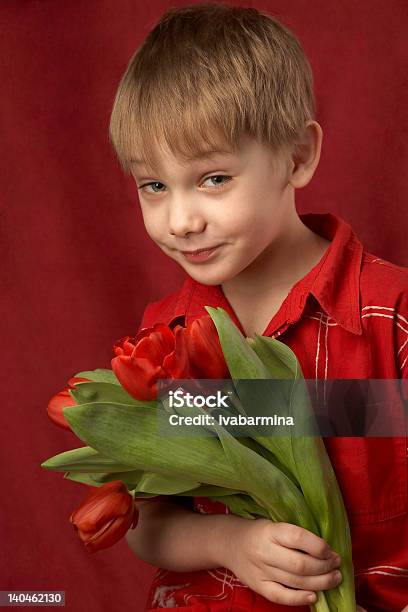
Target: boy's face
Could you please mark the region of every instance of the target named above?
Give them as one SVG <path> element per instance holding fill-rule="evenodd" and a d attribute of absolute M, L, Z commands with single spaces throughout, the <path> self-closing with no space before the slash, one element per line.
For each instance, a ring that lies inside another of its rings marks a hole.
<path fill-rule="evenodd" d="M 132 171 L 137 184 L 142 214 L 147 233 L 163 252 L 182 266 L 193 279 L 206 285 L 219 285 L 231 279 L 247 268 L 262 254 L 270 251 L 283 231 L 293 189 L 288 182 L 291 161 L 289 157 L 278 156 L 255 140 L 244 136 L 237 153 L 215 153 L 207 159 L 198 159 L 185 164 L 168 153 L 163 152 L 160 158 L 160 170 L 153 173 L 135 162 Z M 208 258 L 192 259 L 185 256 L 183 252 L 209 248 L 219 246 Z"/>

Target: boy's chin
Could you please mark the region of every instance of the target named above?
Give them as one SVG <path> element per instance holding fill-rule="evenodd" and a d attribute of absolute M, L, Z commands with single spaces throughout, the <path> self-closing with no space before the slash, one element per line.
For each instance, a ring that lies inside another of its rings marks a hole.
<path fill-rule="evenodd" d="M 192 264 L 191 266 L 185 265 L 181 266 L 184 270 L 192 279 L 204 285 L 215 286 L 223 283 L 226 279 L 226 275 L 222 273 L 222 271 L 214 269 L 210 269 L 210 267 L 196 265 Z"/>

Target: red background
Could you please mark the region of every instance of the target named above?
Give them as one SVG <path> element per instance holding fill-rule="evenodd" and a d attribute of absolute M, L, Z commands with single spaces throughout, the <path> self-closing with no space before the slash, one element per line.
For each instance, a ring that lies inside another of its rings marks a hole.
<path fill-rule="evenodd" d="M 2 36 L 0 53 L 1 209 L 1 287 L 2 391 L 0 464 L 1 482 L 0 523 L 0 590 L 66 590 L 67 610 L 107 611 L 142 610 L 153 568 L 134 557 L 123 540 L 111 549 L 91 555 L 84 548 L 67 519 L 88 492 L 86 486 L 62 479 L 62 474 L 40 469 L 40 463 L 54 454 L 82 445 L 75 436 L 52 425 L 45 413 L 46 402 L 78 371 L 110 366 L 112 342 L 137 330 L 144 306 L 179 286 L 185 273 L 162 253 L 144 231 L 134 183 L 122 175 L 108 142 L 108 120 L 116 88 L 131 55 L 166 7 L 187 4 L 179 1 L 93 0 L 1 1 L 0 14 Z M 350 222 L 368 251 L 407 267 L 408 187 L 406 41 L 407 14 L 405 0 L 377 1 L 277 0 L 239 3 L 269 11 L 295 32 L 302 42 L 314 72 L 318 119 L 324 132 L 321 161 L 311 184 L 297 192 L 298 212 L 332 211 Z"/>

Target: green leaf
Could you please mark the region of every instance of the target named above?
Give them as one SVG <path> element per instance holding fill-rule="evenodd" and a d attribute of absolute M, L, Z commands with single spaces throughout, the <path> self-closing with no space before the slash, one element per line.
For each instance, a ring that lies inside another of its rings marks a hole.
<path fill-rule="evenodd" d="M 71 471 L 88 473 L 93 472 L 113 472 L 132 471 L 134 468 L 106 456 L 100 453 L 93 448 L 87 446 L 64 452 L 50 458 L 41 464 L 43 468 L 56 471 Z"/>
<path fill-rule="evenodd" d="M 242 488 L 249 493 L 255 502 L 267 510 L 271 519 L 275 521 L 288 522 L 298 525 L 318 535 L 318 528 L 305 502 L 303 495 L 292 481 L 274 465 L 246 446 L 242 444 L 225 429 L 221 427 L 215 418 L 213 427 L 216 431 L 231 464 L 241 483 Z"/>
<path fill-rule="evenodd" d="M 269 444 L 269 438 L 257 436 L 249 438 L 240 437 L 240 442 L 250 447 L 281 471 L 300 489 L 299 483 L 296 477 L 284 462 L 281 461 L 272 450 L 269 449 L 269 445 L 273 450 L 276 450 L 275 441 L 278 438 L 275 438 L 271 445 Z M 249 436 L 251 432 L 251 427 L 246 428 Z M 252 435 L 255 430 L 252 427 Z M 249 440 L 251 440 L 251 444 L 247 444 Z M 268 441 L 265 445 L 265 439 Z"/>
<path fill-rule="evenodd" d="M 121 472 L 97 473 L 67 472 L 64 474 L 64 478 L 74 481 L 80 482 L 94 486 L 101 486 L 101 485 L 114 480 L 119 480 L 126 484 L 129 490 L 134 488 L 143 474 L 143 472 L 139 470 L 130 470 L 132 471 Z"/>
<path fill-rule="evenodd" d="M 198 497 L 226 496 L 244 493 L 243 491 L 237 489 L 233 489 L 203 484 L 195 489 L 193 489 L 184 493 L 185 496 Z"/>
<path fill-rule="evenodd" d="M 256 353 L 252 349 L 240 331 L 230 318 L 226 311 L 220 307 L 216 308 L 205 306 L 205 308 L 211 317 L 217 330 L 222 350 L 232 379 L 262 378 L 270 378 L 269 372 Z"/>
<path fill-rule="evenodd" d="M 113 480 L 120 480 L 130 487 L 133 488 L 143 475 L 144 474 L 143 470 L 131 470 L 127 471 L 117 472 L 102 473 L 98 473 L 92 474 L 92 476 L 96 482 L 101 483 L 109 482 Z"/>
<path fill-rule="evenodd" d="M 92 486 L 100 486 L 100 482 L 99 484 L 96 480 L 95 481 L 92 474 L 82 473 L 66 472 L 62 478 L 66 479 L 84 484 Z"/>
<path fill-rule="evenodd" d="M 255 404 L 264 406 L 271 411 L 279 413 L 277 392 L 290 390 L 287 385 L 282 390 L 282 386 L 273 385 L 273 400 L 268 403 L 263 395 L 264 386 L 249 385 L 245 379 L 259 380 L 276 378 L 280 374 L 284 374 L 286 378 L 292 378 L 291 371 L 297 369 L 297 359 L 294 353 L 282 343 L 268 338 L 273 343 L 263 342 L 263 337 L 259 336 L 249 344 L 223 308 L 204 307 L 210 315 L 217 329 L 221 345 L 235 388 L 244 408 L 245 414 L 251 414 L 249 407 Z M 296 484 L 296 480 L 293 467 L 286 465 L 286 461 L 275 455 L 274 465 Z M 283 415 L 289 399 L 289 395 L 284 395 L 278 399 Z M 253 437 L 253 429 L 247 428 L 248 436 Z M 288 441 L 280 443 L 283 449 L 287 448 Z M 261 358 L 266 360 L 268 367 L 264 364 Z M 268 451 L 273 452 L 269 446 Z M 256 393 L 260 394 L 258 399 Z"/>
<path fill-rule="evenodd" d="M 255 519 L 259 517 L 270 519 L 268 512 L 261 506 L 255 502 L 253 498 L 245 494 L 238 494 L 234 495 L 213 495 L 209 496 L 212 501 L 223 503 L 228 507 L 231 513 L 249 519 Z"/>
<path fill-rule="evenodd" d="M 125 404 L 136 406 L 154 406 L 155 402 L 139 401 L 134 398 L 120 385 L 104 382 L 82 382 L 76 384 L 74 389 L 70 390 L 70 392 L 77 404 L 83 404 L 93 402 L 105 402 Z"/>
<path fill-rule="evenodd" d="M 153 493 L 159 495 L 176 495 L 196 488 L 201 484 L 190 480 L 185 480 L 173 478 L 173 479 L 163 475 L 151 472 L 145 472 L 139 481 L 136 486 L 136 493 L 138 496 L 139 492 Z"/>
<path fill-rule="evenodd" d="M 300 364 L 294 352 L 285 344 L 273 338 L 262 336 L 255 333 L 255 339 L 251 339 L 250 345 L 268 369 L 274 379 L 297 379 L 301 374 Z"/>
<path fill-rule="evenodd" d="M 63 412 L 72 429 L 80 439 L 103 455 L 111 458 L 121 464 L 129 465 L 148 472 L 152 471 L 174 478 L 190 480 L 236 489 L 240 489 L 240 483 L 234 471 L 225 459 L 223 448 L 216 437 L 202 437 L 202 429 L 196 428 L 199 437 L 191 437 L 195 426 L 189 426 L 185 437 L 174 436 L 174 427 L 169 424 L 169 414 L 159 405 L 154 408 L 138 407 L 136 411 L 133 405 L 103 403 L 86 404 L 64 408 Z M 156 434 L 159 429 L 161 435 Z"/>
<path fill-rule="evenodd" d="M 276 414 L 293 418 L 294 425 L 289 425 L 283 430 L 270 425 L 270 435 L 264 433 L 266 428 L 249 427 L 241 428 L 241 432 L 251 436 L 256 443 L 268 450 L 272 456 L 266 457 L 280 469 L 295 483 L 299 483 L 298 470 L 292 449 L 293 440 L 303 436 L 311 436 L 315 432 L 313 416 L 308 405 L 304 400 L 302 406 L 293 400 L 295 393 L 299 396 L 299 388 L 304 381 L 286 380 L 275 380 L 270 379 L 259 382 L 255 381 L 238 380 L 234 382 L 241 404 L 248 415 L 261 415 L 265 417 L 272 417 Z M 287 431 L 288 435 L 282 435 Z"/>
<path fill-rule="evenodd" d="M 80 372 L 74 375 L 76 377 L 87 378 L 92 381 L 99 382 L 104 382 L 112 384 L 120 385 L 120 383 L 113 371 L 109 369 L 94 369 L 96 370 L 86 371 Z"/>

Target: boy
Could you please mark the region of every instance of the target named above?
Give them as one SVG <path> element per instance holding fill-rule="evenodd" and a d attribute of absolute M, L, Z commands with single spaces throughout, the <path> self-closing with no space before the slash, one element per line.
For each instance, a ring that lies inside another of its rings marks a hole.
<path fill-rule="evenodd" d="M 279 338 L 297 354 L 305 378 L 404 378 L 408 377 L 408 271 L 366 252 L 348 224 L 331 213 L 297 215 L 294 192 L 309 183 L 319 163 L 323 131 L 316 121 L 311 69 L 299 43 L 290 31 L 269 16 L 254 9 L 217 4 L 194 5 L 167 11 L 131 60 L 117 92 L 110 125 L 110 136 L 123 170 L 135 178 L 145 227 L 152 240 L 188 273 L 181 289 L 146 307 L 140 328 L 162 321 L 172 326 L 188 323 L 206 313 L 204 306 L 223 306 L 246 337 L 256 333 Z M 140 502 L 139 525 L 126 539 L 137 556 L 159 568 L 149 593 L 147 609 L 174 608 L 199 612 L 250 610 L 262 611 L 307 610 L 317 591 L 335 587 L 342 578 L 335 572 L 341 561 L 322 539 L 297 526 L 260 519 L 251 521 L 229 514 L 227 507 L 199 497 L 191 501 L 167 497 L 156 503 Z M 357 601 L 370 612 L 401 611 L 408 603 L 408 556 L 407 437 L 393 438 L 324 438 L 343 494 L 352 532 Z"/>

